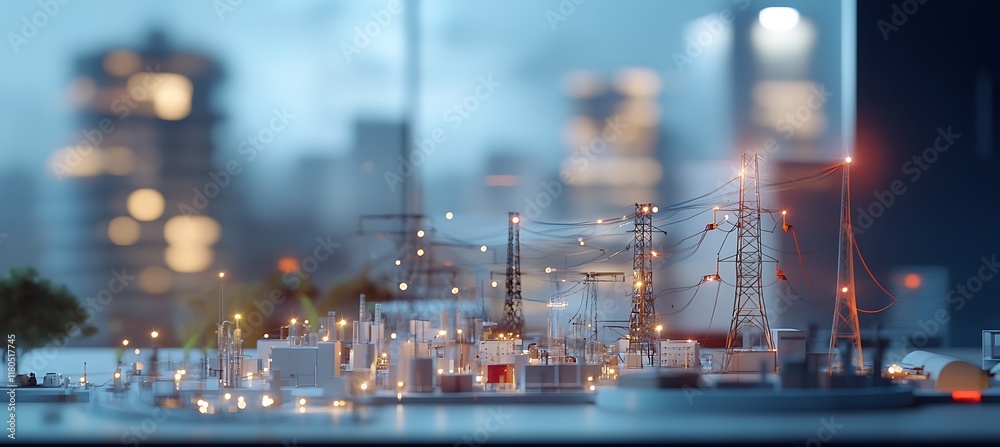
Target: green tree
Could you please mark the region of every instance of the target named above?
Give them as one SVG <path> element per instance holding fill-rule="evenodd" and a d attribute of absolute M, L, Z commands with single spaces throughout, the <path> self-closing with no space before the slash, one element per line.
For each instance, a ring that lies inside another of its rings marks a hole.
<path fill-rule="evenodd" d="M 10 269 L 7 275 L 0 277 L 0 324 L 6 333 L 14 335 L 18 354 L 51 344 L 60 347 L 65 346 L 70 340 L 95 334 L 97 330 L 88 324 L 87 311 L 65 285 L 55 283 L 40 277 L 34 268 L 29 267 L 18 269 Z"/>

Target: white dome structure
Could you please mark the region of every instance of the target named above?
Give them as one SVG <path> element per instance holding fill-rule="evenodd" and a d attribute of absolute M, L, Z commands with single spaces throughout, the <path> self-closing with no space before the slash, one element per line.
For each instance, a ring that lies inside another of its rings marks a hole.
<path fill-rule="evenodd" d="M 924 351 L 913 351 L 904 357 L 900 365 L 906 368 L 922 369 L 923 373 L 928 375 L 928 379 L 933 380 L 936 389 L 942 391 L 985 389 L 989 387 L 987 372 L 978 366 L 957 358 Z"/>

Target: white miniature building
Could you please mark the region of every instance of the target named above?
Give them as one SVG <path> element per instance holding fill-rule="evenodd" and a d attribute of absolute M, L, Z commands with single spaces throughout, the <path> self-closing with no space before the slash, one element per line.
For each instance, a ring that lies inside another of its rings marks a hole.
<path fill-rule="evenodd" d="M 693 368 L 701 366 L 700 359 L 700 343 L 692 340 L 660 340 L 660 347 L 659 359 L 661 367 L 682 368 Z"/>

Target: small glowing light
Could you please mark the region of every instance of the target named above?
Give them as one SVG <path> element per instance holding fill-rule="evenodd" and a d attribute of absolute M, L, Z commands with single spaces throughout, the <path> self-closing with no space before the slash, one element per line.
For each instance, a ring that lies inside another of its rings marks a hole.
<path fill-rule="evenodd" d="M 769 30 L 779 32 L 787 31 L 795 27 L 799 20 L 799 14 L 796 9 L 789 7 L 768 7 L 761 10 L 759 14 L 759 20 L 762 25 Z"/>
<path fill-rule="evenodd" d="M 239 313 L 235 314 L 235 316 L 234 316 L 236 320 L 240 320 L 242 318 L 241 314 L 237 314 Z"/>
<path fill-rule="evenodd" d="M 334 407 L 338 407 L 340 406 L 340 402 L 338 401 L 334 401 L 333 404 Z"/>
<path fill-rule="evenodd" d="M 128 346 L 129 342 L 129 340 L 125 339 L 121 341 L 123 346 Z"/>
<path fill-rule="evenodd" d="M 299 405 L 306 405 L 306 401 L 307 402 L 305 398 L 300 398 L 299 401 Z"/>
<path fill-rule="evenodd" d="M 232 396 L 231 395 L 230 393 L 225 393 L 224 395 L 224 399 L 226 400 L 230 400 Z"/>
<path fill-rule="evenodd" d="M 841 291 L 842 293 L 846 293 L 848 292 L 848 288 L 846 287 L 842 287 Z"/>
<path fill-rule="evenodd" d="M 720 209 L 720 207 L 718 206 L 716 206 L 712 209 L 716 211 Z"/>
<path fill-rule="evenodd" d="M 401 282 L 398 287 L 399 287 L 400 290 L 403 291 L 407 290 L 408 286 L 407 283 L 403 282 Z"/>
<path fill-rule="evenodd" d="M 402 394 L 398 392 L 397 395 L 397 400 L 401 400 L 402 396 Z"/>
<path fill-rule="evenodd" d="M 453 218 L 454 216 L 452 212 L 448 212 L 445 214 L 445 218 L 448 220 L 454 219 Z"/>
<path fill-rule="evenodd" d="M 200 406 L 198 411 L 202 414 L 207 414 L 207 407 L 203 406 Z"/>
<path fill-rule="evenodd" d="M 457 329 L 457 334 L 462 334 L 463 332 L 463 330 L 461 329 Z"/>
<path fill-rule="evenodd" d="M 659 332 L 662 330 L 662 325 L 657 325 L 655 328 L 656 331 Z"/>
<path fill-rule="evenodd" d="M 654 206 L 652 209 L 653 214 L 658 212 L 658 207 Z"/>
<path fill-rule="evenodd" d="M 328 342 L 329 340 L 329 336 L 324 336 L 322 339 L 323 342 Z"/>
<path fill-rule="evenodd" d="M 343 319 L 338 323 L 341 326 L 345 326 L 347 322 L 345 321 L 347 320 Z"/>
<path fill-rule="evenodd" d="M 496 288 L 498 286 L 498 282 L 495 280 L 494 280 L 491 282 L 491 286 L 494 288 Z"/>
<path fill-rule="evenodd" d="M 487 250 L 488 249 L 486 245 L 482 245 L 480 248 L 481 253 L 482 252 L 486 252 Z"/>
<path fill-rule="evenodd" d="M 545 273 L 550 273 L 552 272 L 552 268 L 551 267 L 547 267 L 544 269 Z"/>
<path fill-rule="evenodd" d="M 642 213 L 647 214 L 645 213 L 649 213 L 650 210 L 648 206 L 643 206 L 642 209 Z"/>
<path fill-rule="evenodd" d="M 851 163 L 853 161 L 852 157 L 849 156 L 845 158 L 845 162 L 847 163 Z"/>
<path fill-rule="evenodd" d="M 477 375 L 476 377 L 475 375 L 475 380 L 478 384 L 479 383 L 482 381 L 482 377 L 481 375 Z"/>
<path fill-rule="evenodd" d="M 980 403 L 982 400 L 981 390 L 956 390 L 952 392 L 952 397 L 953 401 L 959 402 Z"/>
<path fill-rule="evenodd" d="M 444 330 L 440 330 L 438 335 L 441 336 L 445 336 L 447 332 Z"/>
<path fill-rule="evenodd" d="M 395 260 L 395 265 L 399 266 L 400 264 L 401 266 L 401 261 L 402 260 L 399 259 Z"/>
<path fill-rule="evenodd" d="M 295 324 L 297 323 L 297 319 L 296 318 L 292 318 L 290 321 L 290 323 L 294 325 Z"/>
<path fill-rule="evenodd" d="M 246 408 L 246 402 L 241 400 L 237 404 L 238 409 L 242 410 Z"/>
<path fill-rule="evenodd" d="M 602 224 L 603 223 L 603 219 L 597 219 L 596 223 L 598 224 Z"/>
<path fill-rule="evenodd" d="M 425 252 L 422 248 L 416 251 L 417 256 L 423 256 Z"/>
<path fill-rule="evenodd" d="M 581 240 L 580 242 L 579 240 L 579 245 L 582 246 L 586 245 L 585 244 L 585 242 Z"/>
<path fill-rule="evenodd" d="M 386 353 L 384 351 L 381 355 L 381 357 L 385 358 L 389 355 Z"/>
<path fill-rule="evenodd" d="M 910 273 L 904 276 L 904 284 L 907 288 L 912 289 L 916 289 L 920 287 L 921 283 L 921 278 L 918 274 L 914 273 Z"/>
<path fill-rule="evenodd" d="M 174 377 L 175 381 L 180 381 L 181 379 L 181 375 L 179 373 L 175 373 Z"/>
<path fill-rule="evenodd" d="M 637 288 L 642 287 L 643 283 L 641 280 L 635 282 L 635 287 Z"/>
<path fill-rule="evenodd" d="M 154 331 L 151 332 L 151 337 L 155 339 L 156 338 L 157 338 L 159 334 L 158 332 L 154 330 Z"/>
<path fill-rule="evenodd" d="M 274 400 L 267 395 L 263 395 L 262 398 L 261 403 L 263 407 L 268 407 L 274 403 Z"/>
<path fill-rule="evenodd" d="M 360 389 L 363 391 L 367 390 L 368 386 L 367 382 L 363 382 L 360 386 Z"/>
<path fill-rule="evenodd" d="M 787 211 L 783 210 L 782 213 L 783 217 L 785 215 L 787 215 Z"/>
<path fill-rule="evenodd" d="M 245 400 L 243 396 L 238 396 L 238 402 L 244 402 L 244 400 Z"/>
<path fill-rule="evenodd" d="M 609 370 L 609 374 L 614 374 L 615 372 L 614 368 L 610 368 Z"/>
<path fill-rule="evenodd" d="M 653 257 L 657 257 L 659 255 L 656 251 L 652 251 L 651 254 Z"/>
<path fill-rule="evenodd" d="M 417 233 L 417 237 L 420 238 L 424 237 L 425 234 L 424 230 L 418 230 Z"/>
<path fill-rule="evenodd" d="M 727 220 L 729 220 L 730 217 L 727 213 L 725 216 L 724 214 L 724 219 Z"/>
<path fill-rule="evenodd" d="M 269 334 L 265 333 L 263 336 L 263 338 L 267 339 L 269 338 Z"/>
<path fill-rule="evenodd" d="M 443 373 L 443 369 L 438 369 L 437 372 L 438 375 L 442 375 Z"/>
<path fill-rule="evenodd" d="M 138 355 L 140 354 L 140 349 L 138 348 L 137 347 L 134 351 L 135 354 Z"/>
<path fill-rule="evenodd" d="M 117 372 L 117 370 L 114 374 L 114 378 L 117 379 L 119 379 L 121 376 L 120 372 Z"/>
<path fill-rule="evenodd" d="M 299 413 L 304 413 L 306 412 L 306 408 L 303 406 L 301 407 L 299 407 Z"/>
<path fill-rule="evenodd" d="M 249 372 L 247 374 L 247 378 L 248 380 L 252 380 L 252 376 L 253 374 Z"/>
<path fill-rule="evenodd" d="M 400 381 L 396 383 L 398 388 L 403 388 L 404 384 L 404 382 Z"/>
<path fill-rule="evenodd" d="M 218 275 L 219 278 L 223 278 L 225 277 L 225 273 L 223 272 L 219 272 Z"/>
<path fill-rule="evenodd" d="M 395 339 L 397 338 L 397 334 L 394 332 L 390 334 L 390 338 L 394 340 Z"/>
<path fill-rule="evenodd" d="M 520 218 L 518 216 L 514 216 L 511 220 L 512 223 L 517 224 L 520 222 Z"/>
<path fill-rule="evenodd" d="M 593 380 L 593 376 L 588 376 L 588 379 L 587 377 L 588 382 L 592 382 Z"/>
<path fill-rule="evenodd" d="M 459 290 L 457 287 L 453 287 L 451 290 L 451 293 L 454 294 L 458 294 Z"/>

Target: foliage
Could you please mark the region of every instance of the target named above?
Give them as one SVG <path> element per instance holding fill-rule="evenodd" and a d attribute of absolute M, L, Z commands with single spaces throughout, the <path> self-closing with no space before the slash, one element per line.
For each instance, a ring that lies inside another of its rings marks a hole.
<path fill-rule="evenodd" d="M 93 335 L 97 329 L 87 323 L 87 312 L 72 292 L 65 286 L 40 277 L 34 268 L 29 267 L 21 269 L 11 269 L 6 276 L 0 277 L 0 325 L 4 328 L 5 332 L 16 336 L 16 345 L 21 353 L 40 347 L 52 342 L 64 344 L 71 338 Z"/>

